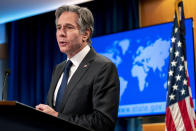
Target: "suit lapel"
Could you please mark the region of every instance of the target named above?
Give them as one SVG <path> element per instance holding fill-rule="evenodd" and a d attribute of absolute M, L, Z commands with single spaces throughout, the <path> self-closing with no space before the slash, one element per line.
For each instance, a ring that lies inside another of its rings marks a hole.
<path fill-rule="evenodd" d="M 92 62 L 94 57 L 96 54 L 96 53 L 92 47 L 89 52 L 80 64 L 78 68 L 75 72 L 67 86 L 67 88 L 64 95 L 64 99 L 62 104 L 60 108 L 61 112 L 63 109 L 64 106 L 65 108 L 65 105 L 70 96 L 72 91 L 76 85 L 77 84 L 78 84 L 80 80 L 85 73 L 88 69 L 90 66 L 91 62 Z"/>
<path fill-rule="evenodd" d="M 58 82 L 62 73 L 63 73 L 66 63 L 66 61 L 64 61 L 61 65 L 60 64 L 58 68 L 56 68 L 56 72 L 53 77 L 53 81 L 51 87 L 52 87 L 50 93 L 48 93 L 52 95 L 49 97 L 50 98 L 49 102 L 52 102 L 48 104 L 52 107 L 53 107 L 53 104 L 54 92 L 56 88 Z"/>

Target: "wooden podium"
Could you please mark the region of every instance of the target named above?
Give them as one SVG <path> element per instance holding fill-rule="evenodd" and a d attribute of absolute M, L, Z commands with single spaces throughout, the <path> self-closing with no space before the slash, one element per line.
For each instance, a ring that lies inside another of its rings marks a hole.
<path fill-rule="evenodd" d="M 150 123 L 148 124 L 144 124 L 142 125 L 143 131 L 165 131 L 165 123 Z M 196 131 L 196 129 L 194 130 Z"/>
<path fill-rule="evenodd" d="M 63 130 L 70 131 L 89 131 L 89 130 L 83 127 L 79 126 L 75 124 L 52 116 L 42 112 L 38 111 L 35 109 L 31 107 L 15 101 L 0 101 L 0 130 L 5 131 L 11 131 L 15 130 L 26 131 L 59 131 Z"/>

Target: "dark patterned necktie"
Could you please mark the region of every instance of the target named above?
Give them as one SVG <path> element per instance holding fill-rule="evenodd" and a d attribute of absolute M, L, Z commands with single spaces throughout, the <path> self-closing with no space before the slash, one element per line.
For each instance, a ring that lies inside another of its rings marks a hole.
<path fill-rule="evenodd" d="M 65 67 L 64 72 L 63 78 L 59 89 L 57 95 L 56 99 L 56 103 L 55 107 L 56 111 L 59 111 L 59 106 L 60 106 L 63 99 L 63 97 L 65 90 L 67 86 L 68 76 L 69 78 L 69 72 L 72 65 L 72 62 L 69 60 L 68 60 Z"/>

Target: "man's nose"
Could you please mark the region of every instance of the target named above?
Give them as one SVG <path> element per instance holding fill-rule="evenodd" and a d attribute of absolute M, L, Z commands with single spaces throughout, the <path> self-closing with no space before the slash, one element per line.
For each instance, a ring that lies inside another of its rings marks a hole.
<path fill-rule="evenodd" d="M 67 36 L 67 34 L 66 30 L 62 28 L 60 31 L 60 36 L 63 37 Z"/>

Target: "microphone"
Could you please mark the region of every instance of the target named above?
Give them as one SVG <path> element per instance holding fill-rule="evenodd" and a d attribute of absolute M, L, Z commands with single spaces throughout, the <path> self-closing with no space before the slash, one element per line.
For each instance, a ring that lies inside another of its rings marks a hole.
<path fill-rule="evenodd" d="M 9 73 L 10 75 L 10 70 L 8 68 L 5 72 L 4 79 L 3 78 L 3 83 L 2 96 L 2 100 L 7 100 L 7 88 L 6 84 Z"/>

